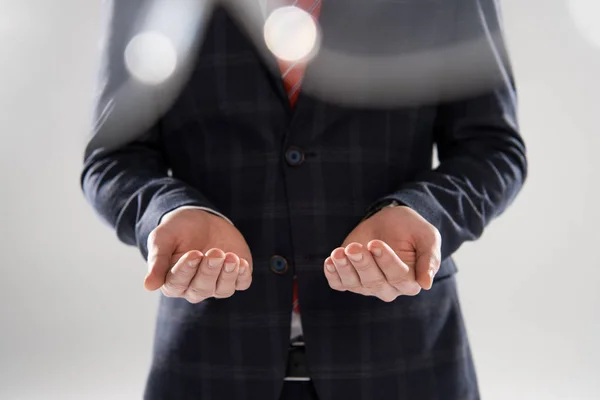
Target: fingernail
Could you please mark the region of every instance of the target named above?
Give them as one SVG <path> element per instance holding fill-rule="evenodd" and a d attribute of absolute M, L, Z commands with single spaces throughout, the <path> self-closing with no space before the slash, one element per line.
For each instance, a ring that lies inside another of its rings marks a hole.
<path fill-rule="evenodd" d="M 209 258 L 208 263 L 209 267 L 213 268 L 217 268 L 220 267 L 224 259 L 222 258 Z"/>
<path fill-rule="evenodd" d="M 377 247 L 373 247 L 371 251 L 376 257 L 381 257 L 382 255 L 382 251 L 381 249 Z"/>
<path fill-rule="evenodd" d="M 245 274 L 245 273 L 247 269 L 247 267 L 245 266 L 241 266 L 239 270 L 239 275 L 241 275 Z"/>
<path fill-rule="evenodd" d="M 363 259 L 363 255 L 362 253 L 358 253 L 354 254 L 349 253 L 348 255 L 347 253 L 347 257 L 354 262 L 358 262 L 362 260 Z"/>
<path fill-rule="evenodd" d="M 335 268 L 335 266 L 329 263 L 326 263 L 326 267 L 328 271 L 332 273 L 336 271 Z"/>
<path fill-rule="evenodd" d="M 433 279 L 435 274 L 434 270 L 432 269 L 431 268 L 428 272 L 429 275 L 431 279 Z"/>
<path fill-rule="evenodd" d="M 224 268 L 226 272 L 230 272 L 234 271 L 236 267 L 236 263 L 235 262 L 233 263 L 225 263 L 225 264 Z"/>
<path fill-rule="evenodd" d="M 338 264 L 342 266 L 346 266 L 347 262 L 348 261 L 344 258 L 337 259 L 337 258 L 335 259 Z"/>
<path fill-rule="evenodd" d="M 200 261 L 200 259 L 196 259 L 194 260 L 190 260 L 187 262 L 187 266 L 190 268 L 196 268 L 198 265 Z"/>

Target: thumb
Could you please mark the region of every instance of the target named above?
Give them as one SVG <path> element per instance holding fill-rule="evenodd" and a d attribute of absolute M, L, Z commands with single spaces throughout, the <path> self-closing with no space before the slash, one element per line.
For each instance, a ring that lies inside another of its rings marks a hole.
<path fill-rule="evenodd" d="M 144 281 L 144 286 L 147 290 L 152 291 L 159 289 L 164 283 L 168 272 L 171 266 L 171 260 L 175 247 L 175 236 L 160 228 L 156 228 L 148 237 L 148 255 L 147 259 L 148 271 Z"/>
<path fill-rule="evenodd" d="M 423 289 L 427 290 L 431 289 L 433 282 L 433 278 L 439 269 L 441 262 L 441 238 L 438 231 L 433 227 L 431 232 L 420 237 L 416 242 L 416 254 L 417 258 L 416 263 L 416 278 L 417 282 Z"/>

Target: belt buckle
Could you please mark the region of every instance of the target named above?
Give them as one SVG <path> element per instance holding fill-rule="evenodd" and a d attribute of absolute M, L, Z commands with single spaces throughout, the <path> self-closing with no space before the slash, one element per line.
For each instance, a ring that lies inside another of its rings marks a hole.
<path fill-rule="evenodd" d="M 311 381 L 311 378 L 307 376 L 302 375 L 306 373 L 305 346 L 304 341 L 295 341 L 290 343 L 290 347 L 287 362 L 285 382 L 306 382 Z"/>

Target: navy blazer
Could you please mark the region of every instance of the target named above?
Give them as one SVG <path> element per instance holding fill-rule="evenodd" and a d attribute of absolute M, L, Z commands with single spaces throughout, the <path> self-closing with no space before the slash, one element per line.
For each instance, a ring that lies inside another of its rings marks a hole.
<path fill-rule="evenodd" d="M 321 399 L 470 399 L 478 397 L 476 380 L 453 277 L 456 268 L 451 256 L 464 242 L 478 238 L 487 224 L 507 207 L 521 187 L 526 175 L 525 147 L 517 129 L 515 92 L 502 38 L 495 0 L 425 0 L 391 1 L 324 0 L 320 19 L 324 49 L 345 45 L 344 51 L 364 54 L 385 53 L 386 37 L 403 51 L 444 46 L 478 37 L 487 44 L 480 55 L 495 78 L 493 86 L 455 98 L 431 98 L 411 103 L 378 102 L 374 95 L 369 104 L 332 102 L 316 83 L 322 58 L 318 55 L 306 72 L 305 87 L 294 110 L 288 104 L 275 59 L 263 53 L 252 27 L 241 23 L 227 6 L 217 6 L 206 21 L 206 29 L 191 76 L 167 112 L 138 138 L 116 148 L 100 144 L 106 115 L 98 119 L 94 146 L 87 149 L 82 177 L 83 190 L 96 211 L 113 227 L 121 241 L 138 247 L 145 258 L 147 237 L 165 213 L 185 205 L 209 207 L 230 218 L 248 241 L 255 262 L 251 289 L 222 300 L 210 299 L 194 305 L 185 300 L 161 297 L 156 332 L 153 362 L 145 395 L 147 399 L 277 399 L 282 387 L 289 339 L 293 274 L 297 274 L 309 371 Z M 441 231 L 443 263 L 431 291 L 385 303 L 375 298 L 330 290 L 323 273 L 323 261 L 371 209 L 390 198 L 413 208 Z M 102 110 L 124 78 L 123 51 L 130 35 L 136 2 L 117 2 L 112 16 L 109 46 L 105 56 L 105 82 L 98 106 Z M 441 66 L 454 62 L 451 52 L 437 59 Z M 433 146 L 437 146 L 440 165 L 432 169 Z M 286 259 L 288 268 L 272 262 L 274 254 Z"/>

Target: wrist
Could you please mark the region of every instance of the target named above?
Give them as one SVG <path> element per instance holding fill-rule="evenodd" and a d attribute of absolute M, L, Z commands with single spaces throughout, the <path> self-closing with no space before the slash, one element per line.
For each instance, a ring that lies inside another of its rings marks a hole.
<path fill-rule="evenodd" d="M 395 207 L 402 206 L 398 201 L 394 200 L 386 200 L 379 203 L 372 208 L 363 219 L 363 221 L 371 217 L 380 211 L 385 208 L 391 208 Z"/>
<path fill-rule="evenodd" d="M 207 207 L 193 206 L 182 206 L 171 211 L 165 214 L 161 219 L 159 223 L 169 219 L 172 216 L 181 212 L 194 210 L 195 211 L 201 211 L 211 215 L 219 217 L 225 220 L 231 224 L 234 225 L 232 221 L 224 215 L 212 209 Z"/>

